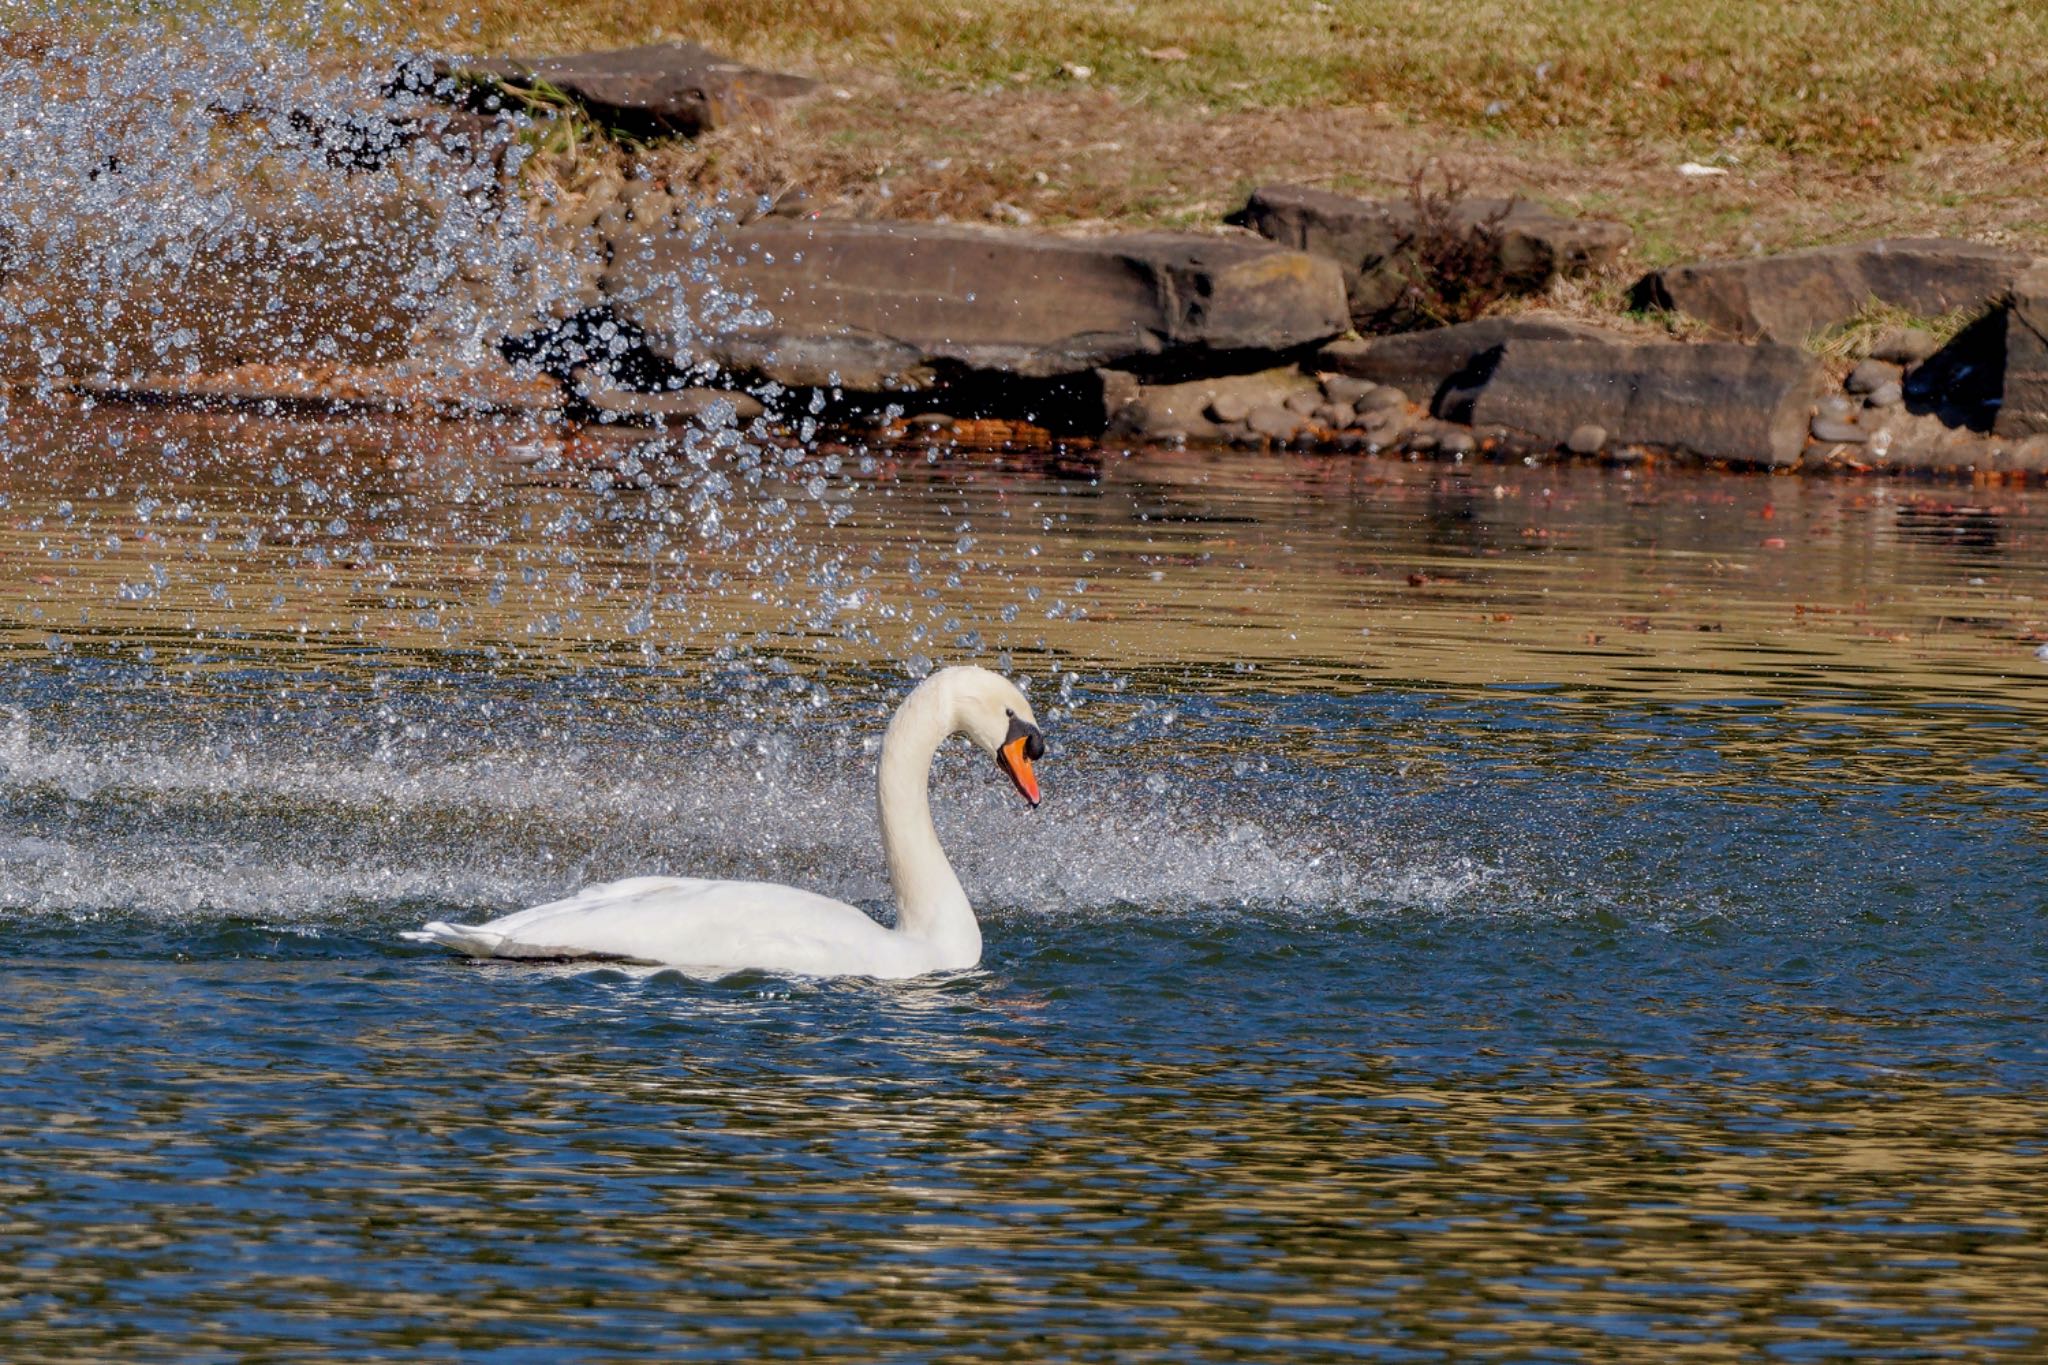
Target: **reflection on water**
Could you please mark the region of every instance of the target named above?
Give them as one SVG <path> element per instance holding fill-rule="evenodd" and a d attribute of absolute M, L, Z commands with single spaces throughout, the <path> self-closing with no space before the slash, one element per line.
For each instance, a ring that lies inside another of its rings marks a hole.
<path fill-rule="evenodd" d="M 2038 1356 L 2048 1291 L 2043 726 L 2044 503 L 2028 490 L 1216 455 L 1008 461 L 816 450 L 756 463 L 508 427 L 360 425 L 115 412 L 36 417 L 0 480 L 0 971 L 0 1337 L 9 1359 L 663 1355 L 1154 1359 Z M 776 876 L 883 908 L 869 792 L 874 744 L 906 659 L 1003 656 L 1032 678 L 1054 747 L 1041 811 L 1018 810 L 964 753 L 940 763 L 938 816 L 990 944 L 982 971 L 898 988 L 460 964 L 395 940 L 424 917 L 489 913 L 635 870 Z"/>
<path fill-rule="evenodd" d="M 832 448 L 723 454 L 704 444 L 600 434 L 570 439 L 494 426 L 288 422 L 158 411 L 61 417 L 23 407 L 4 445 L 41 444 L 5 478 L 8 640 L 17 650 L 143 651 L 161 665 L 256 663 L 277 670 L 486 660 L 493 671 L 751 658 L 769 674 L 829 674 L 908 656 L 996 655 L 1171 678 L 1177 687 L 1348 690 L 1373 682 L 1535 687 L 1678 697 L 1812 696 L 1875 685 L 1931 699 L 2038 702 L 2042 677 L 2032 642 L 2048 639 L 2048 503 L 2037 490 L 1519 466 L 1422 464 L 1241 454 L 1133 453 L 1080 458 L 882 455 Z"/>

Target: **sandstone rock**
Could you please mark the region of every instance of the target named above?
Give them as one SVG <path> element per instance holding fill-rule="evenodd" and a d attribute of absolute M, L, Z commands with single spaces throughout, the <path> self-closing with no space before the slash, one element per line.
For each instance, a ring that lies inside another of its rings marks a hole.
<path fill-rule="evenodd" d="M 1904 375 L 1901 368 L 1895 364 L 1873 358 L 1860 362 L 1845 379 L 1844 388 L 1849 394 L 1866 395 L 1872 393 L 1886 385 L 1899 383 Z"/>
<path fill-rule="evenodd" d="M 638 138 L 666 136 L 694 137 L 734 122 L 764 116 L 779 104 L 815 90 L 817 83 L 806 78 L 751 68 L 691 43 L 675 42 L 623 49 L 529 59 L 497 58 L 436 66 L 436 76 L 483 76 L 516 88 L 531 89 L 538 81 L 547 83 L 581 105 L 593 121 Z"/>
<path fill-rule="evenodd" d="M 1807 415 L 1824 379 L 1816 360 L 1797 349 L 1770 345 L 1510 341 L 1465 406 L 1472 426 L 1498 425 L 1554 448 L 1582 423 L 1601 425 L 1611 441 L 1746 463 L 1789 464 L 1796 462 L 1806 439 Z"/>
<path fill-rule="evenodd" d="M 1300 186 L 1272 185 L 1256 189 L 1245 207 L 1229 219 L 1279 243 L 1333 259 L 1344 269 L 1353 322 L 1363 331 L 1411 324 L 1402 300 L 1412 277 L 1414 244 L 1421 224 L 1413 204 L 1407 200 L 1364 200 Z M 1622 223 L 1562 218 L 1525 201 L 1473 198 L 1456 204 L 1453 219 L 1465 232 L 1479 233 L 1495 214 L 1505 213 L 1498 226 L 1497 260 L 1509 287 L 1520 292 L 1539 292 L 1556 278 L 1605 266 L 1618 259 L 1631 234 Z"/>
<path fill-rule="evenodd" d="M 1585 456 L 1598 454 L 1607 444 L 1607 432 L 1603 427 L 1592 423 L 1585 423 L 1574 428 L 1566 438 L 1565 447 L 1574 454 Z"/>
<path fill-rule="evenodd" d="M 1700 320 L 1727 336 L 1800 344 L 1814 334 L 1849 321 L 1872 299 L 1926 315 L 1990 303 L 2004 294 L 2032 258 L 2023 254 L 1968 241 L 1944 239 L 1887 239 L 1867 243 L 1668 268 L 1647 275 L 1634 287 L 1634 305 L 1674 310 Z"/>
<path fill-rule="evenodd" d="M 1606 340 L 1614 334 L 1576 321 L 1535 313 L 1512 317 L 1492 318 L 1425 331 L 1332 343 L 1317 355 L 1318 367 L 1406 391 L 1441 416 L 1441 400 L 1449 389 L 1476 384 L 1498 359 L 1501 350 L 1510 340 Z"/>
<path fill-rule="evenodd" d="M 2048 432 L 2048 261 L 2022 274 L 2013 286 L 2003 308 L 2004 351 L 2002 395 L 1993 430 L 2000 436 L 2019 438 Z"/>
<path fill-rule="evenodd" d="M 1870 351 L 1871 358 L 1905 366 L 1917 365 L 1940 349 L 1934 334 L 1924 329 L 1911 327 L 1891 330 L 1879 338 Z"/>
<path fill-rule="evenodd" d="M 680 235 L 655 240 L 607 273 L 604 284 L 620 317 L 645 329 L 651 348 L 682 370 L 706 366 L 768 377 L 793 387 L 840 387 L 864 391 L 919 390 L 965 370 L 1044 379 L 1108 365 L 1166 380 L 1246 367 L 1244 360 L 1320 342 L 1346 326 L 1341 279 L 1329 261 L 1241 239 L 1161 233 L 1073 239 L 953 225 L 766 219 L 729 233 L 710 264 L 716 285 L 704 281 L 704 251 Z M 754 301 L 743 310 L 733 296 Z"/>

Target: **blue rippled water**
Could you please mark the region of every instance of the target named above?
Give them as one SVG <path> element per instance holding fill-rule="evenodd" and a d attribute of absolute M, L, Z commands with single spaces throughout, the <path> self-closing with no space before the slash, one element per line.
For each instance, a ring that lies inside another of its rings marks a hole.
<path fill-rule="evenodd" d="M 426 537 L 383 567 L 219 551 L 191 558 L 34 500 L 85 507 L 101 474 L 16 489 L 9 552 L 53 569 L 14 584 L 0 689 L 0 1335 L 8 1360 L 374 1358 L 1325 1359 L 2035 1358 L 2048 1320 L 2043 675 L 2025 636 L 2044 591 L 2034 502 L 2005 492 L 1993 547 L 1920 535 L 1930 503 L 1846 485 L 1360 464 L 1310 504 L 1293 493 L 1326 463 L 1114 461 L 1063 492 L 1034 471 L 890 485 L 886 526 L 842 528 L 849 556 L 939 555 L 1033 498 L 1071 518 L 1024 575 L 963 583 L 942 609 L 983 630 L 1026 584 L 1093 577 L 1078 614 L 1010 646 L 1046 704 L 1046 806 L 1026 812 L 964 751 L 936 773 L 940 830 L 981 910 L 988 949 L 980 971 L 899 986 L 454 961 L 397 939 L 422 919 L 488 914 L 635 871 L 775 876 L 887 910 L 871 815 L 872 753 L 902 669 L 847 657 L 813 672 L 683 661 L 599 666 L 600 631 L 489 658 L 478 641 L 526 639 L 517 614 L 600 617 L 608 599 L 494 595 L 492 562 Z M 150 582 L 139 556 L 182 566 L 136 607 L 91 585 Z M 1761 507 L 1810 530 L 1774 560 L 1758 548 Z M 449 640 L 407 634 L 420 603 L 469 622 Z M 325 628 L 291 596 L 359 612 Z M 208 585 L 265 585 L 231 610 Z"/>

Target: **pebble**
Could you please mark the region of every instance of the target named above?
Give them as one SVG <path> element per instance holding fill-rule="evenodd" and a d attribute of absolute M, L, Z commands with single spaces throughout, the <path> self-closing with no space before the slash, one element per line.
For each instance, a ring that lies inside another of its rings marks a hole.
<path fill-rule="evenodd" d="M 1349 376 L 1338 375 L 1325 378 L 1322 382 L 1322 389 L 1325 397 L 1332 404 L 1347 404 L 1355 407 L 1379 386 L 1373 382 Z"/>
<path fill-rule="evenodd" d="M 1238 395 L 1221 395 L 1212 399 L 1207 406 L 1207 415 L 1214 421 L 1224 425 L 1230 425 L 1245 421 L 1252 409 L 1252 403 Z"/>
<path fill-rule="evenodd" d="M 1301 425 L 1300 416 L 1282 406 L 1262 405 L 1251 410 L 1246 419 L 1249 430 L 1255 435 L 1279 439 L 1291 436 Z"/>
<path fill-rule="evenodd" d="M 1362 426 L 1371 449 L 1385 449 L 1398 444 L 1408 435 L 1409 425 L 1399 414 L 1389 411 L 1368 414 Z"/>
<path fill-rule="evenodd" d="M 1898 383 L 1903 377 L 1901 367 L 1886 361 L 1875 359 L 1868 359 L 1859 363 L 1846 379 L 1844 386 L 1850 394 L 1870 394 L 1885 385 Z"/>
<path fill-rule="evenodd" d="M 1834 420 L 1849 420 L 1857 410 L 1857 405 L 1851 400 L 1839 394 L 1827 394 L 1817 404 L 1819 417 Z"/>
<path fill-rule="evenodd" d="M 1333 429 L 1341 429 L 1352 426 L 1357 416 L 1351 404 L 1343 402 L 1331 402 L 1319 406 L 1313 414 L 1316 420 Z"/>
<path fill-rule="evenodd" d="M 1870 408 L 1886 408 L 1899 405 L 1903 400 L 1903 385 L 1897 381 L 1889 381 L 1866 395 L 1865 402 Z"/>
<path fill-rule="evenodd" d="M 1904 328 L 1889 332 L 1880 337 L 1870 352 L 1872 358 L 1905 366 L 1916 365 L 1933 355 L 1938 349 L 1938 343 L 1932 333 L 1920 328 Z"/>
<path fill-rule="evenodd" d="M 1470 432 L 1459 430 L 1444 432 L 1438 439 L 1438 449 L 1446 454 L 1456 456 L 1469 455 L 1477 449 L 1477 442 Z"/>
<path fill-rule="evenodd" d="M 1316 393 L 1304 391 L 1290 394 L 1283 401 L 1283 406 L 1290 411 L 1305 416 L 1312 415 L 1320 404 L 1320 398 Z"/>
<path fill-rule="evenodd" d="M 1585 456 L 1597 454 L 1605 447 L 1608 434 L 1604 428 L 1596 424 L 1586 423 L 1575 427 L 1566 438 L 1566 448 L 1574 454 Z"/>
<path fill-rule="evenodd" d="M 1409 436 L 1406 443 L 1407 449 L 1417 453 L 1429 453 L 1438 449 L 1439 439 L 1435 433 L 1426 431 L 1416 431 Z"/>
<path fill-rule="evenodd" d="M 1357 403 L 1361 410 L 1370 411 L 1383 411 L 1404 408 L 1407 404 L 1406 395 L 1400 390 L 1392 386 L 1376 386 Z"/>
<path fill-rule="evenodd" d="M 1810 426 L 1814 439 L 1825 442 L 1862 444 L 1870 437 L 1868 431 L 1850 422 L 1824 417 L 1816 417 Z"/>

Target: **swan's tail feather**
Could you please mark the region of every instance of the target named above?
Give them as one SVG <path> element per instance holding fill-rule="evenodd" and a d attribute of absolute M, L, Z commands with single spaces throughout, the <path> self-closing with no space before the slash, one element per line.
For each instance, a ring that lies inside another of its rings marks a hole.
<path fill-rule="evenodd" d="M 483 957 L 498 956 L 506 943 L 503 936 L 480 926 L 452 924 L 435 920 L 419 930 L 402 932 L 400 936 L 408 940 L 441 946 L 470 956 Z"/>

